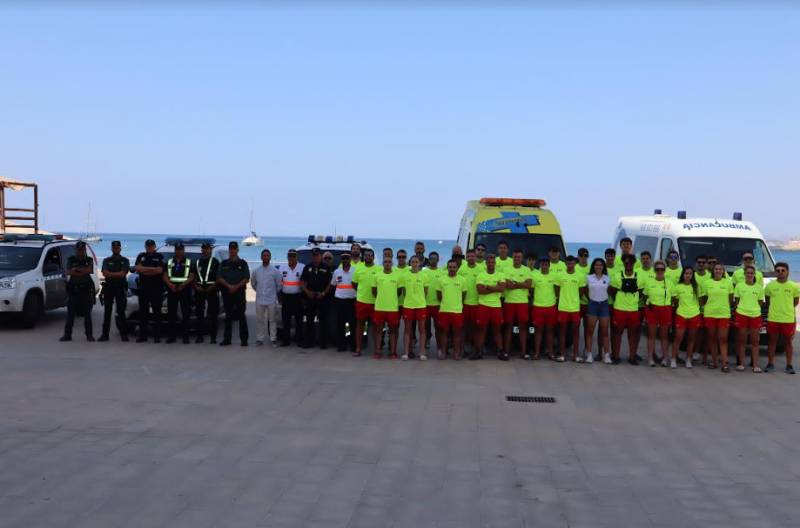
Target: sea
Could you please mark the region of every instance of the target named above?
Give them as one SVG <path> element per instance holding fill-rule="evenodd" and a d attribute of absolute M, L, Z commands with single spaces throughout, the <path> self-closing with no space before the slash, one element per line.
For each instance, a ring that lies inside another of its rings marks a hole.
<path fill-rule="evenodd" d="M 226 245 L 231 241 L 241 241 L 243 235 L 185 235 L 122 233 L 98 233 L 102 240 L 91 245 L 100 259 L 110 253 L 110 244 L 112 240 L 120 240 L 122 244 L 122 254 L 133 260 L 144 248 L 144 244 L 147 239 L 154 239 L 158 245 L 163 244 L 164 240 L 171 237 L 214 237 L 218 245 Z M 265 245 L 257 247 L 240 246 L 240 257 L 250 262 L 259 262 L 261 249 L 269 248 L 276 263 L 285 262 L 286 252 L 290 249 L 299 247 L 307 242 L 307 237 L 290 237 L 262 237 Z M 409 253 L 413 253 L 414 246 L 417 241 L 425 242 L 426 252 L 437 251 L 443 256 L 449 254 L 456 241 L 444 239 L 398 239 L 369 238 L 365 240 L 377 251 L 389 246 L 395 250 L 404 249 Z M 773 248 L 772 252 L 776 262 L 783 261 L 789 263 L 791 279 L 800 282 L 800 252 L 778 250 Z M 568 254 L 576 255 L 579 248 L 584 247 L 589 250 L 590 258 L 603 257 L 604 251 L 611 243 L 597 243 L 567 242 L 566 246 Z M 80 233 L 63 233 L 68 236 L 78 238 Z"/>

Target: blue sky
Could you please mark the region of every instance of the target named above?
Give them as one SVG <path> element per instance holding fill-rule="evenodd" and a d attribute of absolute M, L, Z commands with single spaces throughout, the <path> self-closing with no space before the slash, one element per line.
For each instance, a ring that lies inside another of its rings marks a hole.
<path fill-rule="evenodd" d="M 195 7 L 179 2 L 168 8 L 54 9 L 48 3 L 0 10 L 0 175 L 40 182 L 44 227 L 55 230 L 81 230 L 90 199 L 101 231 L 244 233 L 248 227 L 251 196 L 256 202 L 256 226 L 263 235 L 295 235 L 336 230 L 361 236 L 454 238 L 466 200 L 483 196 L 544 197 L 559 216 L 567 241 L 607 241 L 619 215 L 688 209 L 690 214 L 728 217 L 739 209 L 772 239 L 800 233 L 795 211 L 800 189 L 800 10 L 774 4 L 764 9 L 690 9 L 684 4 L 637 10 L 624 5 L 589 11 L 577 5 L 528 8 L 514 2 L 491 10 L 445 2 L 435 6 L 367 8 L 364 4 L 267 8 L 252 3 Z"/>

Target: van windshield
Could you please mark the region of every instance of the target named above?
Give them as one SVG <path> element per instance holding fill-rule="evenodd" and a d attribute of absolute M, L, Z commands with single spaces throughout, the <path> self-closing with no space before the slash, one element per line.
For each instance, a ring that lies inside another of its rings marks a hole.
<path fill-rule="evenodd" d="M 678 247 L 682 261 L 686 265 L 694 265 L 697 255 L 711 256 L 716 257 L 720 263 L 724 264 L 729 273 L 742 266 L 742 255 L 746 252 L 752 252 L 755 258 L 755 267 L 766 276 L 775 276 L 774 269 L 774 263 L 765 243 L 758 239 L 711 237 L 684 237 L 678 239 Z"/>
<path fill-rule="evenodd" d="M 31 247 L 9 246 L 4 245 L 0 247 L 0 271 L 7 272 L 11 271 L 20 272 L 34 269 L 37 265 L 42 252 L 42 248 Z"/>
<path fill-rule="evenodd" d="M 496 253 L 497 244 L 502 241 L 507 241 L 510 253 L 518 248 L 522 250 L 526 257 L 531 254 L 535 255 L 538 258 L 546 257 L 550 248 L 554 246 L 560 248 L 562 261 L 566 256 L 563 241 L 561 236 L 556 234 L 537 234 L 515 233 L 476 233 L 473 247 L 481 243 L 486 246 L 487 253 Z"/>

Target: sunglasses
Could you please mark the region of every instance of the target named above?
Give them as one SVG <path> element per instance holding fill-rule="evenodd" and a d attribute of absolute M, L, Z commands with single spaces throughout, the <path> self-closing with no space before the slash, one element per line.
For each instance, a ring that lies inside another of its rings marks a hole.
<path fill-rule="evenodd" d="M 746 256 L 742 258 L 744 259 L 742 260 L 752 260 L 755 258 L 751 256 Z"/>
<path fill-rule="evenodd" d="M 708 262 L 704 260 L 698 260 L 697 263 L 698 265 L 702 264 L 706 264 Z"/>
<path fill-rule="evenodd" d="M 678 258 L 678 256 L 676 255 L 670 255 L 668 258 L 671 260 L 677 260 Z"/>
<path fill-rule="evenodd" d="M 655 271 L 658 272 L 665 272 L 665 268 L 655 268 Z"/>

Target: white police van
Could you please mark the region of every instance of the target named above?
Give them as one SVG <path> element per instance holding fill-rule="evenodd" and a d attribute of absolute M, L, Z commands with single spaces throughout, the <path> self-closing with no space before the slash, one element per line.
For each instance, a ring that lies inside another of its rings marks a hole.
<path fill-rule="evenodd" d="M 680 256 L 681 266 L 693 266 L 698 255 L 715 256 L 730 274 L 742 265 L 741 257 L 746 252 L 752 252 L 755 258 L 755 267 L 764 274 L 765 283 L 775 278 L 774 259 L 764 238 L 757 226 L 751 222 L 743 221 L 741 212 L 734 213 L 732 219 L 708 218 L 689 218 L 685 211 L 678 211 L 677 216 L 665 215 L 660 209 L 656 209 L 653 215 L 620 217 L 614 235 L 614 247 L 618 247 L 621 239 L 625 237 L 632 239 L 634 252 L 637 256 L 643 251 L 648 250 L 655 259 L 666 260 L 670 250 L 676 249 Z"/>
<path fill-rule="evenodd" d="M 61 235 L 25 234 L 0 234 L 0 312 L 20 316 L 24 325 L 32 328 L 44 311 L 65 307 L 67 303 L 67 287 L 66 264 L 69 257 L 75 254 L 76 240 L 66 239 Z M 94 272 L 92 276 L 95 286 L 95 291 L 99 291 L 99 268 L 97 259 L 91 246 L 87 243 L 87 255 L 94 260 Z"/>
<path fill-rule="evenodd" d="M 352 244 L 357 243 L 361 248 L 362 252 L 366 249 L 374 249 L 365 240 L 356 240 L 353 235 L 345 237 L 341 235 L 335 236 L 309 235 L 306 244 L 296 248 L 299 263 L 306 265 L 311 263 L 312 250 L 318 248 L 322 253 L 329 252 L 333 255 L 333 268 L 338 267 L 341 254 L 350 251 Z"/>

